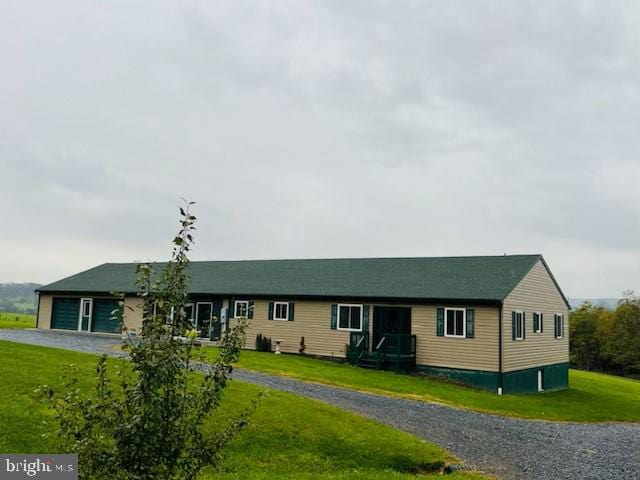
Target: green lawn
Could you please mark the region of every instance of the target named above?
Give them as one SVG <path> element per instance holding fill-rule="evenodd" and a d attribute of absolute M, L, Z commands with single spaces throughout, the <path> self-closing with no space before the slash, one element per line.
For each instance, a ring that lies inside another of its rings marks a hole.
<path fill-rule="evenodd" d="M 425 401 L 433 401 L 473 410 L 525 418 L 587 422 L 614 421 L 640 421 L 640 381 L 570 369 L 570 389 L 540 394 L 498 396 L 494 393 L 426 377 L 368 370 L 343 364 L 294 355 L 278 355 L 244 350 L 239 367 L 331 385 Z M 217 348 L 203 349 L 211 359 L 217 355 Z"/>
<path fill-rule="evenodd" d="M 252 423 L 229 445 L 220 471 L 205 472 L 201 479 L 260 479 L 283 478 L 314 479 L 416 479 L 439 478 L 435 473 L 443 464 L 454 460 L 447 452 L 414 436 L 309 399 L 282 392 L 268 391 L 252 418 Z M 5 453 L 58 452 L 55 438 L 41 436 L 49 430 L 45 422 L 51 423 L 51 415 L 42 402 L 34 398 L 33 391 L 40 384 L 60 386 L 59 377 L 65 371 L 64 366 L 73 363 L 78 367 L 82 386 L 88 387 L 96 362 L 96 356 L 69 351 L 0 341 L 0 423 L 2 430 L 0 437 L 0 451 Z M 212 429 L 231 418 L 253 399 L 261 389 L 245 383 L 234 381 L 228 391 L 223 409 L 214 415 L 208 427 Z M 480 479 L 487 478 L 478 474 L 454 474 L 450 478 Z"/>
<path fill-rule="evenodd" d="M 31 328 L 35 328 L 35 315 L 14 313 L 0 312 L 0 329 L 8 329 Z"/>

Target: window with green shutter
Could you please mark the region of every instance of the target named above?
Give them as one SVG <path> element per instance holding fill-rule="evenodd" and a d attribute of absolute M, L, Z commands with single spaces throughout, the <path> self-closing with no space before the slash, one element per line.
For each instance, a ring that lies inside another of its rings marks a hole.
<path fill-rule="evenodd" d="M 337 309 L 337 330 L 354 331 L 362 331 L 363 317 L 363 305 L 359 304 L 338 304 Z"/>
<path fill-rule="evenodd" d="M 466 310 L 462 308 L 445 308 L 444 313 L 445 327 L 444 336 L 449 337 L 466 338 Z"/>
<path fill-rule="evenodd" d="M 444 317 L 445 319 L 445 309 L 442 307 L 438 307 L 436 313 L 436 332 L 437 336 L 444 336 L 445 328 L 444 324 L 445 322 Z"/>
<path fill-rule="evenodd" d="M 517 341 L 525 339 L 525 325 L 524 312 L 520 311 L 513 311 L 512 314 L 512 340 Z"/>
<path fill-rule="evenodd" d="M 362 328 L 363 332 L 369 332 L 369 305 L 364 305 L 363 308 L 363 323 Z"/>
<path fill-rule="evenodd" d="M 540 312 L 534 312 L 533 315 L 533 332 L 536 333 L 542 333 L 542 313 Z"/>
<path fill-rule="evenodd" d="M 289 321 L 289 302 L 283 302 L 279 301 L 277 302 L 273 302 L 273 315 L 271 319 L 281 321 Z"/>
<path fill-rule="evenodd" d="M 337 304 L 332 304 L 331 306 L 330 327 L 333 331 L 337 329 Z"/>
<path fill-rule="evenodd" d="M 466 338 L 474 338 L 475 330 L 475 310 L 473 309 L 467 309 L 466 312 L 466 330 L 465 334 Z"/>
<path fill-rule="evenodd" d="M 560 314 L 555 314 L 554 316 L 555 332 L 555 338 L 560 339 L 564 337 L 564 315 Z"/>
<path fill-rule="evenodd" d="M 234 314 L 234 318 L 247 318 L 249 309 L 249 301 L 243 300 L 235 300 L 234 303 L 234 308 L 233 310 Z"/>

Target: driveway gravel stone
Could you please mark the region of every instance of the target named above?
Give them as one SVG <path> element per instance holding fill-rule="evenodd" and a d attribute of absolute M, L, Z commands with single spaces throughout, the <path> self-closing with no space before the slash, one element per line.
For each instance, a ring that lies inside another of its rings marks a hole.
<path fill-rule="evenodd" d="M 290 392 L 325 402 L 411 433 L 446 448 L 468 464 L 505 479 L 626 479 L 640 479 L 640 425 L 615 423 L 585 424 L 522 420 L 467 411 L 437 404 L 400 399 L 337 388 L 240 369 L 235 369 L 234 378 L 266 387 Z M 92 353 L 122 354 L 113 348 L 120 343 L 119 338 L 93 335 L 30 330 L 0 330 L 0 339 L 39 345 L 56 347 Z"/>

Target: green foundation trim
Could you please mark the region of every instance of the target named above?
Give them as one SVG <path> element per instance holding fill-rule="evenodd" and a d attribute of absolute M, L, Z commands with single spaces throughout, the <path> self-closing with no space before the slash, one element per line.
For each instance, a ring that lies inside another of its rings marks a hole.
<path fill-rule="evenodd" d="M 494 392 L 497 392 L 499 376 L 498 372 L 491 372 L 487 371 L 438 367 L 419 365 L 415 368 L 419 372 L 438 377 L 445 378 L 452 381 L 463 383 Z"/>
<path fill-rule="evenodd" d="M 540 371 L 542 376 L 542 387 L 543 391 L 552 391 L 568 388 L 568 375 L 569 363 L 562 363 L 560 364 L 547 365 L 532 368 L 503 373 L 503 393 L 533 393 L 538 392 Z"/>
<path fill-rule="evenodd" d="M 568 388 L 568 363 L 562 363 L 502 373 L 502 394 L 538 393 L 539 379 L 539 372 L 541 372 L 542 387 L 545 392 Z M 500 383 L 500 374 L 497 372 L 418 365 L 415 369 L 419 372 L 466 384 L 497 393 Z"/>

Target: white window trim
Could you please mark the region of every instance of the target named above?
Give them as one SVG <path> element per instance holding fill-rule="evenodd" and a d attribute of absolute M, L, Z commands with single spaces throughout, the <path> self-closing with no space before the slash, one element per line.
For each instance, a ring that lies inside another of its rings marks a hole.
<path fill-rule="evenodd" d="M 288 321 L 289 311 L 289 303 L 287 302 L 274 302 L 273 307 L 273 320 L 280 321 Z M 277 308 L 278 305 L 284 305 L 285 307 L 285 316 L 284 318 L 276 316 Z"/>
<path fill-rule="evenodd" d="M 246 318 L 248 317 L 249 307 L 249 301 L 247 300 L 237 300 L 234 302 L 233 317 L 234 318 Z M 245 315 L 237 315 L 237 309 L 239 304 L 244 304 L 245 306 Z"/>
<path fill-rule="evenodd" d="M 559 318 L 560 322 L 560 326 L 561 328 L 559 329 L 560 335 L 555 337 L 557 339 L 563 339 L 564 337 L 564 314 L 555 313 L 554 318 L 554 331 L 556 331 L 557 327 L 555 323 Z"/>
<path fill-rule="evenodd" d="M 337 313 L 336 326 L 337 330 L 353 332 L 363 332 L 363 320 L 364 304 L 337 304 Z M 360 307 L 360 329 L 346 328 L 340 328 L 340 311 L 341 307 Z"/>
<path fill-rule="evenodd" d="M 444 312 L 444 336 L 452 338 L 466 338 L 466 308 L 445 307 Z M 463 311 L 463 332 L 461 335 L 451 334 L 447 334 L 447 316 L 448 318 L 447 311 Z"/>
<path fill-rule="evenodd" d="M 523 311 L 515 311 L 516 316 L 515 329 L 516 327 L 515 336 L 514 334 L 515 341 L 523 341 L 525 338 L 525 334 L 524 329 L 525 327 L 524 322 L 524 318 L 525 312 Z M 520 337 L 518 337 L 517 332 L 518 316 L 517 318 L 518 313 L 520 316 L 520 320 L 522 323 L 522 327 L 521 331 L 522 333 Z"/>
<path fill-rule="evenodd" d="M 534 329 L 534 333 L 542 333 L 541 326 L 542 328 L 542 312 L 536 311 L 538 312 L 533 312 L 532 317 L 532 326 L 535 327 L 534 317 L 533 316 L 537 315 L 538 317 L 538 330 Z"/>
<path fill-rule="evenodd" d="M 93 298 L 81 298 L 80 305 L 80 313 L 78 322 L 78 326 L 77 330 L 82 332 L 82 322 L 84 317 L 88 317 L 88 324 L 87 331 L 91 331 L 93 303 Z M 84 307 L 85 303 L 89 303 L 89 314 L 84 316 Z"/>

